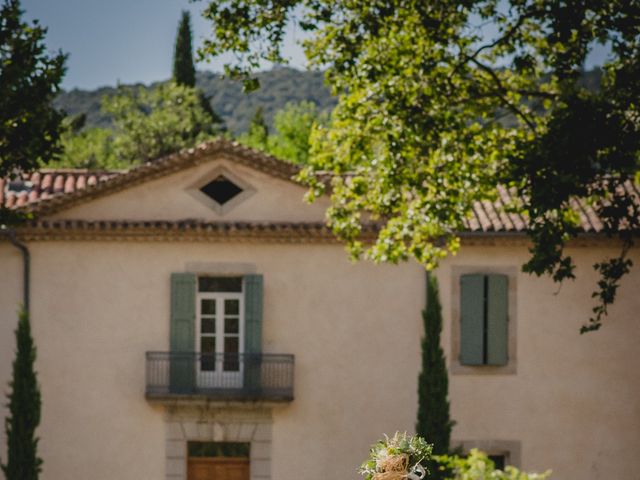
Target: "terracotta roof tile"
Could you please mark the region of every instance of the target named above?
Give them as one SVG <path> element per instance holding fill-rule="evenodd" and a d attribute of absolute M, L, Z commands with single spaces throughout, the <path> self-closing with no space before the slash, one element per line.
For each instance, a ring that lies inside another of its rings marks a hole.
<path fill-rule="evenodd" d="M 88 185 L 94 185 L 98 182 L 95 174 L 84 169 L 65 169 L 61 170 L 49 169 L 44 169 L 30 174 L 25 174 L 17 181 L 9 182 L 5 179 L 0 179 L 0 204 L 8 208 L 14 208 L 22 206 L 36 204 L 54 196 L 62 196 L 86 189 Z M 98 173 L 103 181 L 122 173 L 119 171 L 108 171 Z"/>
<path fill-rule="evenodd" d="M 225 140 L 218 140 L 139 166 L 127 171 L 91 171 L 84 169 L 44 169 L 30 175 L 26 174 L 18 181 L 0 180 L 0 204 L 8 208 L 25 208 L 40 216 L 52 213 L 98 196 L 110 193 L 196 165 L 206 156 L 216 154 L 227 154 L 225 158 L 232 158 L 239 163 L 250 166 L 273 176 L 289 180 L 299 171 L 298 167 L 232 142 Z M 482 201 L 475 204 L 471 215 L 464 223 L 469 232 L 525 232 L 527 223 L 523 215 L 508 210 L 508 206 L 517 201 L 512 192 L 500 185 L 497 190 L 498 196 L 495 201 Z M 218 224 L 174 222 L 91 222 L 77 223 L 71 228 L 92 229 L 129 229 L 133 228 L 176 229 L 230 231 L 257 231 L 264 232 L 270 229 L 278 232 L 293 231 L 292 224 Z M 579 215 L 582 231 L 595 234 L 603 230 L 603 224 L 592 207 L 582 200 L 574 200 L 571 204 Z M 640 189 L 630 182 L 623 186 L 625 192 L 635 197 L 640 206 Z M 306 231 L 319 227 L 307 225 L 299 227 Z M 39 228 L 49 228 L 46 223 L 38 223 Z"/>

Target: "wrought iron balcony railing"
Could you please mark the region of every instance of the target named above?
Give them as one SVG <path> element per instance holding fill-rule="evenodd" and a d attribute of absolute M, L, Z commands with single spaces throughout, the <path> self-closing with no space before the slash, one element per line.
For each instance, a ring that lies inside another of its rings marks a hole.
<path fill-rule="evenodd" d="M 294 356 L 285 354 L 208 354 L 196 352 L 146 352 L 146 397 L 152 399 L 163 399 L 193 397 L 203 397 L 222 400 L 256 400 L 289 401 L 293 400 Z"/>

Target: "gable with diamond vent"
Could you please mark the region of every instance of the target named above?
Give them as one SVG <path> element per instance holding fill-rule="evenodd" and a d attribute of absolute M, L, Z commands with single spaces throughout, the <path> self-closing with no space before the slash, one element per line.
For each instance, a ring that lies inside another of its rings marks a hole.
<path fill-rule="evenodd" d="M 309 206 L 304 200 L 305 188 L 290 180 L 261 171 L 237 160 L 231 153 L 205 155 L 196 165 L 189 165 L 165 175 L 131 185 L 119 190 L 87 198 L 68 208 L 64 208 L 41 217 L 54 220 L 120 221 L 171 221 L 198 220 L 206 222 L 322 222 L 328 203 L 327 199 L 322 199 Z"/>

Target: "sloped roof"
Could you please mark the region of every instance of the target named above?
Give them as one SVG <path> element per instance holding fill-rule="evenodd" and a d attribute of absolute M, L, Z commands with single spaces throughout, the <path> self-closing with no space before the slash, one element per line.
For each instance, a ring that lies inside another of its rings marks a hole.
<path fill-rule="evenodd" d="M 18 180 L 10 181 L 0 179 L 0 204 L 10 208 L 19 208 L 38 215 L 50 214 L 78 204 L 90 199 L 116 192 L 175 172 L 202 163 L 214 155 L 227 156 L 237 163 L 242 164 L 275 177 L 290 181 L 299 171 L 299 167 L 231 141 L 220 139 L 143 164 L 128 170 L 93 172 L 87 170 L 65 169 L 58 170 L 46 169 L 27 175 Z"/>
<path fill-rule="evenodd" d="M 84 169 L 43 169 L 13 181 L 0 178 L 0 204 L 8 208 L 19 208 L 36 214 L 36 218 L 56 212 L 94 198 L 116 192 L 144 182 L 159 178 L 200 163 L 214 155 L 226 156 L 236 162 L 250 167 L 275 177 L 290 181 L 299 171 L 299 167 L 231 141 L 220 139 L 123 171 L 92 171 Z M 272 224 L 270 228 L 265 224 L 254 223 L 224 224 L 176 222 L 172 226 L 167 222 L 128 222 L 124 219 L 120 222 L 94 223 L 90 222 L 69 224 L 61 223 L 51 224 L 39 221 L 31 222 L 31 228 L 54 229 L 78 229 L 91 231 L 109 229 L 115 230 L 152 228 L 178 231 L 182 229 L 203 231 L 230 232 L 244 231 L 248 233 L 277 231 L 283 234 L 293 232 L 293 224 Z M 516 200 L 512 193 L 504 187 L 498 187 L 498 200 L 477 202 L 473 206 L 471 217 L 465 222 L 467 232 L 482 233 L 520 233 L 526 231 L 527 224 L 526 218 L 519 214 L 507 212 L 505 207 Z M 580 217 L 583 233 L 597 233 L 603 231 L 603 224 L 594 209 L 583 200 L 573 200 L 572 205 Z M 630 182 L 623 187 L 640 202 L 640 189 Z M 320 233 L 318 225 L 300 225 L 299 231 Z"/>

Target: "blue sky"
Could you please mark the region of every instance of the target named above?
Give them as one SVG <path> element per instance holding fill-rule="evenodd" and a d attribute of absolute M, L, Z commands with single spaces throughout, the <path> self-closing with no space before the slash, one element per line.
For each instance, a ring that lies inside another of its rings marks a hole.
<path fill-rule="evenodd" d="M 181 10 L 191 11 L 194 43 L 197 48 L 201 39 L 207 35 L 209 23 L 200 17 L 200 12 L 207 3 L 203 1 L 192 3 L 187 0 L 22 0 L 22 7 L 28 20 L 38 19 L 48 30 L 46 41 L 51 50 L 61 50 L 69 54 L 67 72 L 62 85 L 64 89 L 78 88 L 89 89 L 107 85 L 112 86 L 118 83 L 148 83 L 169 78 L 171 74 L 173 46 Z M 305 63 L 301 48 L 295 44 L 300 37 L 295 31 L 289 31 L 286 53 L 292 58 L 292 65 L 302 69 Z M 197 69 L 221 71 L 224 58 L 197 65 Z"/>
<path fill-rule="evenodd" d="M 51 50 L 61 50 L 69 54 L 66 73 L 62 86 L 66 90 L 74 88 L 91 89 L 105 85 L 113 86 L 119 83 L 149 83 L 170 78 L 174 41 L 181 10 L 191 11 L 194 42 L 196 48 L 207 34 L 211 26 L 199 15 L 207 1 L 190 2 L 186 0 L 22 0 L 22 5 L 27 19 L 37 19 L 48 28 L 47 43 Z M 305 61 L 301 48 L 296 43 L 302 38 L 302 34 L 291 29 L 288 33 L 285 53 L 292 59 L 292 66 L 304 69 Z M 225 57 L 197 65 L 197 69 L 221 71 Z M 588 68 L 600 63 L 606 54 L 604 47 L 599 47 L 591 56 L 587 64 Z"/>

